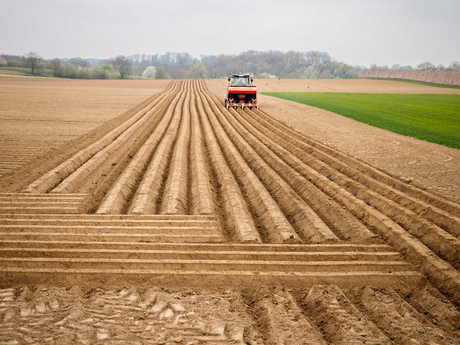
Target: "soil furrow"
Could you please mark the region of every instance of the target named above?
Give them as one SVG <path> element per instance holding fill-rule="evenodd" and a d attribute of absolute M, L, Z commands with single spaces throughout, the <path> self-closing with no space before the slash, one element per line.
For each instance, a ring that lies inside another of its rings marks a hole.
<path fill-rule="evenodd" d="M 304 164 L 289 152 L 285 150 L 275 142 L 264 136 L 251 126 L 236 112 L 231 113 L 240 121 L 233 121 L 234 125 L 242 131 L 241 125 L 245 125 L 248 132 L 245 136 L 246 140 L 252 142 L 254 147 L 258 147 L 260 156 L 298 193 L 332 230 L 336 232 L 339 237 L 346 240 L 360 241 L 375 237 L 369 230 L 326 195 L 325 195 L 311 183 L 311 178 L 305 172 Z M 285 161 L 291 163 L 286 165 Z M 262 140 L 263 145 L 259 144 Z"/>
<path fill-rule="evenodd" d="M 445 259 L 458 269 L 460 266 L 459 254 L 460 241 L 458 239 L 409 210 L 405 209 L 398 204 L 384 197 L 336 171 L 324 163 L 310 156 L 291 145 L 287 144 L 284 139 L 273 137 L 280 143 L 284 144 L 301 158 L 303 162 L 316 170 L 315 176 L 317 181 L 322 180 L 324 185 L 328 178 L 339 186 L 367 204 L 376 209 L 403 227 L 413 235 L 419 239 L 439 256 Z M 279 156 L 284 158 L 287 161 L 290 155 L 288 151 L 279 149 Z M 330 192 L 329 196 L 338 195 L 334 192 Z M 315 178 L 311 179 L 315 184 Z M 353 203 L 353 197 L 349 200 Z M 290 166 L 295 166 L 293 162 Z M 302 171 L 297 168 L 300 173 Z"/>
<path fill-rule="evenodd" d="M 132 249 L 105 249 L 98 247 L 82 249 L 78 248 L 64 247 L 65 243 L 61 243 L 63 246 L 59 248 L 30 248 L 26 246 L 21 247 L 7 248 L 0 248 L 0 257 L 19 257 L 24 258 L 45 256 L 48 258 L 93 258 L 120 259 L 124 258 L 149 259 L 154 259 L 156 260 L 164 258 L 178 260 L 186 260 L 192 257 L 195 260 L 214 260 L 263 261 L 293 261 L 295 264 L 299 262 L 352 262 L 395 262 L 403 258 L 397 253 L 354 253 L 353 257 L 350 252 L 269 252 L 259 251 L 247 252 L 219 251 L 215 250 L 209 251 L 152 250 Z M 177 234 L 180 229 L 162 228 L 161 231 L 176 231 Z M 198 233 L 200 228 L 193 229 Z M 203 230 L 202 234 L 207 234 Z M 189 227 L 186 231 L 190 231 Z M 132 229 L 138 231 L 138 229 Z"/>
<path fill-rule="evenodd" d="M 166 170 L 170 162 L 169 158 L 179 130 L 180 124 L 183 123 L 183 107 L 184 103 L 189 97 L 188 85 L 184 85 L 184 91 L 172 111 L 172 118 L 156 150 L 140 184 L 133 198 L 132 203 L 128 210 L 128 213 L 135 214 L 155 214 L 159 211 L 157 208 L 160 201 L 162 189 L 167 172 Z"/>
<path fill-rule="evenodd" d="M 411 262 L 419 267 L 438 288 L 458 301 L 460 294 L 456 291 L 460 286 L 459 273 L 451 266 L 443 261 L 424 245 L 409 234 L 406 231 L 393 221 L 354 196 L 333 183 L 328 179 L 311 168 L 304 164 L 305 172 L 301 173 L 321 190 L 332 198 L 338 203 L 344 205 L 355 217 L 359 219 L 370 229 L 378 234 L 386 241 L 393 246 L 404 255 Z M 287 160 L 290 156 L 289 152 L 280 147 L 272 146 L 273 151 L 279 150 L 282 152 L 279 156 Z M 457 255 L 455 252 L 450 255 Z"/>
<path fill-rule="evenodd" d="M 355 185 L 350 181 L 345 179 L 340 185 L 348 185 L 347 189 L 357 197 L 387 216 L 409 232 L 423 243 L 439 256 L 452 264 L 455 268 L 460 269 L 460 240 L 437 226 L 422 218 L 413 212 L 404 208 L 390 200 L 386 199 L 374 192 L 370 191 L 359 185 Z"/>
<path fill-rule="evenodd" d="M 0 343 L 79 343 L 290 344 L 397 344 L 460 344 L 460 206 L 389 175 L 354 157 L 306 137 L 258 109 L 227 109 L 207 88 L 213 81 L 172 81 L 167 88 L 95 132 L 30 164 L 32 177 L 25 177 L 26 168 L 19 168 L 17 179 L 2 178 L 2 192 L 17 192 L 29 186 L 28 192 L 0 194 Z M 7 163 L 18 164 L 25 159 L 11 149 Z M 283 80 L 267 81 L 279 88 Z"/>
<path fill-rule="evenodd" d="M 111 190 L 116 182 L 125 172 L 134 161 L 141 159 L 149 161 L 154 150 L 152 146 L 152 135 L 157 129 L 163 120 L 163 117 L 172 102 L 180 91 L 180 88 L 176 88 L 175 92 L 162 102 L 156 112 L 160 115 L 155 117 L 153 121 L 147 125 L 140 137 L 132 137 L 131 140 L 125 143 L 123 149 L 115 152 L 97 169 L 92 173 L 81 187 L 81 191 L 87 193 L 87 199 L 84 204 L 87 205 L 87 213 L 92 213 L 96 212 L 101 202 Z M 146 169 L 146 164 L 144 164 L 140 174 L 135 176 L 140 180 Z"/>
<path fill-rule="evenodd" d="M 322 184 L 326 193 L 326 188 L 328 181 L 327 177 L 339 185 L 343 187 L 343 190 L 331 189 L 328 194 L 332 197 L 338 197 L 340 193 L 346 197 L 343 191 L 347 190 L 370 206 L 374 207 L 397 223 L 404 227 L 412 234 L 418 238 L 438 255 L 451 263 L 454 267 L 458 268 L 460 264 L 458 258 L 459 252 L 458 248 L 460 241 L 436 226 L 421 218 L 390 200 L 384 198 L 378 194 L 367 189 L 356 182 L 332 170 L 329 166 L 310 157 L 294 147 L 290 147 L 298 156 L 303 157 L 307 156 L 304 160 L 318 170 L 311 175 L 312 182 L 318 186 Z M 279 154 L 285 159 L 289 157 L 289 153 L 286 151 Z M 274 138 L 279 142 L 285 144 L 284 138 Z M 348 198 L 350 202 L 359 202 L 354 198 Z M 360 219 L 359 213 L 354 214 Z"/>
<path fill-rule="evenodd" d="M 127 206 L 127 202 L 133 193 L 143 172 L 143 167 L 148 164 L 151 156 L 156 148 L 162 137 L 163 133 L 166 129 L 173 115 L 174 104 L 178 102 L 179 98 L 182 97 L 182 90 L 176 94 L 174 99 L 168 107 L 161 121 L 158 125 L 155 130 L 137 153 L 129 164 L 127 168 L 118 179 L 116 183 L 107 194 L 96 212 L 99 214 L 112 214 L 121 213 Z"/>
<path fill-rule="evenodd" d="M 459 218 L 455 217 L 444 211 L 415 198 L 407 195 L 396 189 L 370 177 L 359 171 L 352 166 L 348 165 L 343 162 L 300 141 L 284 132 L 278 130 L 266 122 L 267 128 L 264 133 L 271 129 L 270 135 L 272 139 L 276 140 L 287 150 L 294 154 L 317 171 L 339 184 L 346 189 L 353 192 L 351 185 L 359 186 L 355 183 L 358 182 L 370 189 L 427 219 L 451 234 L 460 237 L 460 222 Z M 337 171 L 357 182 L 346 179 L 344 180 Z M 377 194 L 372 193 L 373 197 Z M 281 137 L 286 140 L 280 140 Z"/>
<path fill-rule="evenodd" d="M 391 186 L 377 180 L 356 169 L 354 165 L 350 165 L 310 145 L 305 143 L 291 135 L 285 131 L 281 131 L 270 123 L 260 119 L 267 128 L 272 138 L 277 138 L 281 137 L 287 140 L 279 144 L 319 171 L 321 167 L 315 159 L 315 157 L 329 166 L 356 181 L 364 185 L 374 191 L 392 200 L 416 213 L 456 236 L 460 238 L 460 219 L 422 200 L 417 199 L 406 194 L 396 189 Z"/>
<path fill-rule="evenodd" d="M 214 213 L 214 207 L 212 199 L 212 194 L 211 190 L 209 173 L 207 169 L 203 146 L 203 135 L 201 131 L 198 114 L 196 108 L 196 97 L 194 92 L 191 96 L 191 104 L 190 109 L 192 120 L 191 147 L 190 151 L 191 169 L 191 205 L 191 214 L 210 214 Z"/>
<path fill-rule="evenodd" d="M 460 218 L 460 206 L 456 203 L 438 196 L 402 181 L 363 162 L 356 158 L 328 147 L 325 145 L 311 139 L 300 133 L 295 131 L 286 125 L 276 120 L 262 111 L 256 111 L 254 112 L 261 115 L 263 119 L 293 137 L 315 148 L 332 156 L 367 175 L 385 184 L 447 212 L 452 215 Z"/>
<path fill-rule="evenodd" d="M 155 122 L 155 118 L 152 119 L 152 115 L 155 116 L 156 107 L 154 106 L 138 121 L 126 130 L 111 143 L 98 152 L 55 187 L 51 192 L 56 193 L 71 193 L 99 166 L 105 161 L 106 161 L 111 154 L 122 149 L 131 138 L 139 138 L 146 128 L 146 124 L 153 122 Z"/>
<path fill-rule="evenodd" d="M 218 188 L 222 196 L 221 198 L 227 219 L 226 224 L 233 236 L 237 241 L 245 243 L 252 242 L 263 242 L 257 230 L 255 223 L 249 211 L 248 206 L 242 195 L 234 176 L 227 164 L 208 119 L 204 114 L 206 114 L 200 94 L 197 96 L 198 114 L 199 112 L 207 147 L 210 152 L 210 158 L 220 186 Z"/>
<path fill-rule="evenodd" d="M 219 112 L 214 103 L 208 99 L 204 94 L 205 101 L 204 106 L 213 128 L 217 132 L 216 136 L 225 155 L 228 163 L 239 183 L 255 212 L 255 215 L 263 225 L 267 234 L 268 241 L 275 243 L 297 243 L 301 241 L 297 234 L 267 190 L 248 165 L 228 136 L 228 135 L 217 120 Z"/>
<path fill-rule="evenodd" d="M 121 135 L 142 120 L 147 118 L 149 111 L 163 99 L 169 95 L 175 89 L 175 82 L 163 92 L 153 102 L 149 104 L 136 115 L 131 118 L 127 121 L 123 123 L 100 139 L 83 150 L 79 152 L 72 157 L 44 175 L 29 185 L 26 189 L 27 192 L 46 192 L 57 185 L 68 176 L 99 152 L 112 143 Z"/>
<path fill-rule="evenodd" d="M 458 339 L 460 339 L 460 333 L 458 324 L 460 323 L 460 313 L 450 301 L 449 301 L 436 290 L 426 287 L 413 291 L 405 299 L 420 313 L 427 316 L 431 321 L 433 323 L 437 325 Z"/>
<path fill-rule="evenodd" d="M 427 219 L 452 234 L 460 238 L 460 219 L 434 206 L 410 196 L 369 176 L 331 156 L 303 143 L 296 139 L 291 137 L 289 142 L 284 146 L 288 150 L 293 149 L 293 153 L 317 170 L 322 170 L 325 164 L 372 190 Z M 323 164 L 318 164 L 313 157 L 317 157 Z M 330 172 L 330 176 L 335 176 L 334 172 Z M 349 183 L 343 183 L 344 189 Z M 300 147 L 302 151 L 295 149 Z"/>
<path fill-rule="evenodd" d="M 306 203 L 300 197 L 295 191 L 300 189 L 301 183 L 297 184 L 293 183 L 292 188 L 270 167 L 266 163 L 261 157 L 266 157 L 272 155 L 272 159 L 271 164 L 276 166 L 283 163 L 278 158 L 273 157 L 273 154 L 264 147 L 255 142 L 248 132 L 241 131 L 241 127 L 237 126 L 228 112 L 222 112 L 219 118 L 227 133 L 248 163 L 251 168 L 271 194 L 273 199 L 277 201 L 278 205 L 302 239 L 311 242 L 333 241 L 338 239 L 337 237 Z M 224 119 L 229 120 L 235 130 Z M 282 167 L 278 171 L 283 172 Z"/>
<path fill-rule="evenodd" d="M 339 273 L 355 274 L 366 273 L 387 274 L 389 270 L 396 276 L 410 272 L 411 265 L 398 261 L 394 262 L 368 261 L 334 261 L 330 262 L 314 261 L 307 262 L 283 261 L 230 260 L 221 260 L 214 258 L 210 260 L 188 259 L 170 259 L 167 254 L 158 259 L 150 258 L 137 258 L 133 254 L 129 258 L 117 257 L 87 257 L 83 255 L 77 258 L 68 256 L 46 257 L 35 257 L 31 255 L 27 257 L 18 256 L 11 258 L 0 257 L 0 262 L 2 269 L 15 268 L 22 268 L 32 270 L 45 267 L 49 269 L 55 268 L 68 269 L 116 269 L 120 268 L 134 270 L 180 270 L 184 272 L 191 271 L 236 271 L 256 273 L 261 272 L 268 274 L 272 272 L 285 273 L 289 272 L 302 273 Z"/>
<path fill-rule="evenodd" d="M 190 111 L 191 101 L 190 92 L 188 92 L 184 102 L 182 119 L 178 137 L 171 160 L 171 166 L 167 178 L 161 208 L 159 214 L 187 214 L 188 196 L 188 151 L 190 136 Z"/>
<path fill-rule="evenodd" d="M 126 226 L 91 225 L 93 226 L 83 225 L 62 226 L 56 225 L 48 225 L 44 226 L 40 225 L 3 225 L 1 229 L 10 232 L 37 232 L 35 233 L 48 232 L 65 233 L 69 231 L 76 233 L 88 233 L 92 232 L 96 233 L 107 231 L 112 233 L 117 232 L 123 233 L 126 229 Z M 137 226 L 129 226 L 130 231 L 137 231 L 145 233 L 149 233 L 149 231 L 153 233 L 166 232 L 170 231 L 172 233 L 186 230 L 206 232 L 209 228 L 204 227 L 199 224 L 189 224 L 186 228 L 178 226 L 153 225 Z"/>
<path fill-rule="evenodd" d="M 308 261 L 312 260 L 323 261 L 334 261 L 334 259 L 341 261 L 352 261 L 356 258 L 360 261 L 403 261 L 402 256 L 387 246 L 375 248 L 371 245 L 333 245 L 329 244 L 313 245 L 293 245 L 283 246 L 279 244 L 267 244 L 256 246 L 252 244 L 212 243 L 162 243 L 140 242 L 109 242 L 85 241 L 83 246 L 80 242 L 70 240 L 56 241 L 26 240 L 21 243 L 6 239 L 0 245 L 3 251 L 13 251 L 18 249 L 41 251 L 39 250 L 49 251 L 57 250 L 70 255 L 74 252 L 83 251 L 88 252 L 93 250 L 96 256 L 114 252 L 121 253 L 137 253 L 141 255 L 148 253 L 152 255 L 156 253 L 168 253 L 174 258 L 201 258 L 210 259 L 220 257 L 247 260 L 253 259 L 262 260 L 283 261 Z M 420 298 L 418 304 L 428 308 L 431 304 L 421 303 Z M 184 233 L 189 228 L 185 222 Z"/>

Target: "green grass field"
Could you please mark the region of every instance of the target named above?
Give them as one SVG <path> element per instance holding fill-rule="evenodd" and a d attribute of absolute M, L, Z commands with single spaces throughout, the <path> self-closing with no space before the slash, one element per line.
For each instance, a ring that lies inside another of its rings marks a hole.
<path fill-rule="evenodd" d="M 460 149 L 460 95 L 428 94 L 367 94 L 345 93 L 300 93 L 264 92 L 263 94 L 277 97 L 325 109 L 370 125 L 404 135 L 454 148 Z"/>

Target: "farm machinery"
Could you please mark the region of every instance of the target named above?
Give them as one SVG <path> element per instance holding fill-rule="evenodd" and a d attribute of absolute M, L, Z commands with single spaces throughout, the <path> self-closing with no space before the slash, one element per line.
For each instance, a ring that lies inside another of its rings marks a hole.
<path fill-rule="evenodd" d="M 257 97 L 257 86 L 253 84 L 253 79 L 252 74 L 232 74 L 228 79 L 229 84 L 227 84 L 227 93 L 224 98 L 224 104 L 227 109 L 231 107 L 235 108 L 239 107 L 243 108 L 246 107 L 250 108 L 254 107 L 258 108 Z"/>

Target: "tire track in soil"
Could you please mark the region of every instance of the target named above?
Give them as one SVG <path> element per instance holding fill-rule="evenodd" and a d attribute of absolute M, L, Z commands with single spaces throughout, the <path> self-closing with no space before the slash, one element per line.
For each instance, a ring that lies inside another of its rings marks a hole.
<path fill-rule="evenodd" d="M 290 129 L 261 110 L 225 109 L 202 81 L 176 81 L 136 115 L 32 183 L 22 195 L 6 194 L 2 197 L 17 206 L 17 212 L 8 214 L 0 209 L 0 266 L 3 279 L 0 293 L 0 342 L 58 342 L 68 336 L 82 343 L 112 342 L 186 342 L 276 344 L 311 342 L 319 344 L 374 343 L 425 343 L 458 344 L 460 321 L 460 282 L 458 256 L 460 206 L 452 202 L 403 182 L 352 157 L 318 143 Z M 27 214 L 28 206 L 38 210 L 57 197 L 75 194 L 83 201 L 80 212 L 93 214 Z M 24 282 L 34 285 L 46 282 L 59 285 L 114 286 L 114 290 L 89 290 L 23 287 Z M 223 293 L 197 289 L 193 286 L 213 286 L 232 290 Z M 153 285 L 169 286 L 177 290 L 147 289 Z M 429 279 L 429 284 L 414 269 L 415 265 Z M 119 289 L 128 282 L 133 287 Z"/>

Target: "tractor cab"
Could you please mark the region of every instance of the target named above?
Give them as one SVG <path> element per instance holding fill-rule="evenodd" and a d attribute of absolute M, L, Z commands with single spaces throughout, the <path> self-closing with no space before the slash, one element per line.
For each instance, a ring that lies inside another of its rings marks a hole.
<path fill-rule="evenodd" d="M 243 75 L 233 75 L 228 79 L 229 83 L 231 80 L 231 86 L 250 86 L 253 80 L 249 76 Z"/>

